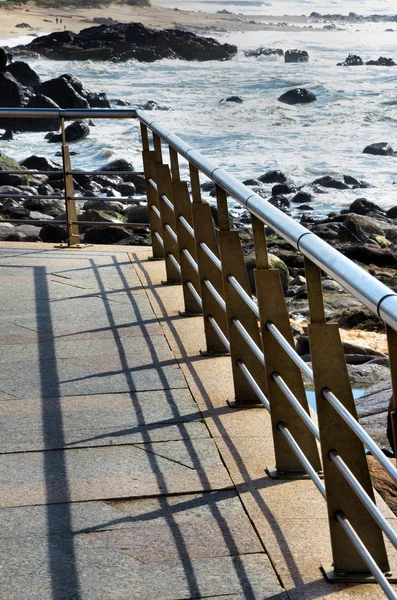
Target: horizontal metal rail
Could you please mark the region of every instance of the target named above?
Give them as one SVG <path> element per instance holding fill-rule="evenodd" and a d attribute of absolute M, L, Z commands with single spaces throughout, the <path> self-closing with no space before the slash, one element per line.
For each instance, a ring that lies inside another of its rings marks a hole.
<path fill-rule="evenodd" d="M 342 527 L 364 562 L 379 584 L 389 600 L 396 600 L 397 596 L 384 575 L 370 554 L 352 526 L 342 511 L 338 511 L 335 516 L 337 520 Z"/>
<path fill-rule="evenodd" d="M 239 332 L 250 348 L 254 353 L 262 364 L 265 365 L 265 359 L 264 354 L 257 344 L 254 341 L 245 328 L 242 324 L 240 320 L 235 318 L 231 320 L 233 324 Z"/>
<path fill-rule="evenodd" d="M 178 240 L 176 233 L 173 230 L 169 224 L 165 224 L 164 226 L 167 231 L 171 236 L 174 240 L 176 243 Z"/>
<path fill-rule="evenodd" d="M 47 220 L 45 219 L 7 219 L 0 222 L 2 224 L 8 223 L 13 224 L 23 225 L 21 224 L 30 225 L 35 225 L 39 226 L 39 225 L 43 226 L 48 224 L 57 225 L 67 225 L 67 221 L 58 221 L 54 219 Z M 16 229 L 14 228 L 10 228 L 10 233 Z"/>
<path fill-rule="evenodd" d="M 95 227 L 108 227 L 133 228 L 148 228 L 150 224 L 146 223 L 131 223 L 119 221 L 115 222 L 103 221 L 105 222 L 97 221 L 88 221 L 72 220 L 68 223 L 75 224 L 84 226 Z M 58 224 L 58 221 L 47 221 L 47 223 Z"/>
<path fill-rule="evenodd" d="M 17 200 L 34 199 L 40 200 L 49 199 L 47 200 L 65 199 L 64 195 L 61 196 L 32 194 L 19 194 L 10 193 L 6 194 L 0 194 L 0 199 L 19 199 Z"/>
<path fill-rule="evenodd" d="M 397 534 L 388 523 L 386 519 L 383 517 L 378 508 L 361 485 L 357 479 L 343 460 L 335 450 L 331 450 L 328 454 L 329 457 L 336 466 L 372 517 L 387 536 L 396 549 L 397 547 Z"/>
<path fill-rule="evenodd" d="M 166 195 L 162 195 L 161 197 L 162 201 L 164 201 L 173 213 L 175 210 L 174 206 L 171 201 L 170 201 Z"/>
<path fill-rule="evenodd" d="M 197 262 L 194 259 L 191 255 L 189 251 L 185 248 L 183 248 L 182 251 L 183 254 L 186 258 L 190 264 L 197 274 L 199 273 L 199 270 Z"/>
<path fill-rule="evenodd" d="M 313 381 L 314 377 L 312 369 L 306 364 L 296 351 L 289 343 L 284 337 L 275 325 L 269 321 L 266 325 L 267 329 L 269 330 L 285 351 L 298 367 L 303 371 L 305 375 Z"/>
<path fill-rule="evenodd" d="M 0 173 L 2 175 L 19 175 L 23 176 L 28 175 L 58 175 L 63 176 L 64 172 L 61 170 L 31 170 L 22 168 L 18 170 L 2 170 Z M 79 174 L 83 174 L 80 171 Z"/>
<path fill-rule="evenodd" d="M 0 108 L 0 118 L 26 118 L 30 119 L 34 118 L 59 119 L 126 119 L 137 118 L 137 109 L 58 109 L 36 108 L 32 109 L 26 108 L 21 109 L 11 108 Z"/>
<path fill-rule="evenodd" d="M 277 373 L 272 373 L 272 378 L 281 390 L 287 399 L 293 407 L 303 421 L 316 438 L 316 439 L 320 441 L 320 434 L 318 428 L 309 415 L 302 406 L 296 397 L 280 375 Z"/>
<path fill-rule="evenodd" d="M 397 295 L 383 284 L 310 231 L 261 197 L 224 170 L 211 160 L 207 158 L 161 124 L 156 122 L 151 115 L 141 110 L 137 110 L 136 114 L 140 121 L 146 125 L 191 164 L 198 169 L 251 213 L 301 252 L 321 269 L 327 273 L 397 332 Z"/>
<path fill-rule="evenodd" d="M 227 338 L 224 334 L 213 316 L 209 315 L 208 317 L 208 321 L 211 325 L 216 333 L 223 344 L 228 353 L 229 351 L 230 353 L 230 344 Z"/>
<path fill-rule="evenodd" d="M 163 240 L 158 232 L 157 233 L 155 230 L 154 235 L 162 247 L 164 248 L 164 244 Z"/>
<path fill-rule="evenodd" d="M 152 211 L 156 214 L 157 217 L 161 219 L 161 215 L 160 212 L 155 205 L 151 205 L 150 207 Z"/>
<path fill-rule="evenodd" d="M 144 172 L 139 171 L 89 171 L 71 170 L 73 171 L 66 171 L 65 174 L 74 176 L 75 175 L 82 175 L 93 176 L 100 175 L 112 177 L 113 176 L 131 175 L 135 175 L 144 176 Z M 50 176 L 58 175 L 63 176 L 64 172 L 61 170 L 43 170 L 25 169 L 23 168 L 18 170 L 2 170 L 0 175 L 52 175 Z"/>
<path fill-rule="evenodd" d="M 318 475 L 315 471 L 295 440 L 290 432 L 284 423 L 280 422 L 277 427 L 282 434 L 293 451 L 302 465 L 304 469 L 312 480 L 322 495 L 325 500 L 326 498 L 326 492 L 324 484 L 321 481 Z"/>
<path fill-rule="evenodd" d="M 199 244 L 202 249 L 217 267 L 218 269 L 222 271 L 222 265 L 220 260 L 211 250 L 206 243 L 202 242 Z"/>
<path fill-rule="evenodd" d="M 185 281 L 186 285 L 200 307 L 201 309 L 203 306 L 202 299 L 194 287 L 194 286 L 191 281 Z"/>
<path fill-rule="evenodd" d="M 258 385 L 255 379 L 250 372 L 242 360 L 237 361 L 237 365 L 245 377 L 247 381 L 260 401 L 270 413 L 270 404 L 266 396 L 262 391 Z"/>
<path fill-rule="evenodd" d="M 222 309 L 222 310 L 226 312 L 226 304 L 224 300 L 221 295 L 220 295 L 212 284 L 208 279 L 204 279 L 203 282 L 204 284 L 210 292 Z"/>
<path fill-rule="evenodd" d="M 329 389 L 324 388 L 321 393 L 328 401 L 364 444 L 371 452 L 388 473 L 396 485 L 397 483 L 397 469 L 391 464 L 377 445 L 366 431 Z"/>
<path fill-rule="evenodd" d="M 258 305 L 253 299 L 244 289 L 234 276 L 229 275 L 227 279 L 231 284 L 250 309 L 254 312 L 255 316 L 259 319 L 260 318 Z"/>
<path fill-rule="evenodd" d="M 182 273 L 181 268 L 178 262 L 172 253 L 168 253 L 168 257 L 171 261 L 179 273 L 180 274 Z"/>
<path fill-rule="evenodd" d="M 195 236 L 194 230 L 183 216 L 179 216 L 179 220 L 194 240 Z"/>

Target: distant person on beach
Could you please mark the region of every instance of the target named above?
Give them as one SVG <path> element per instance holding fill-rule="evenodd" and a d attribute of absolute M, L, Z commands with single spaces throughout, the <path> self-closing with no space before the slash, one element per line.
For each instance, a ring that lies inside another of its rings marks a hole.
<path fill-rule="evenodd" d="M 58 17 L 56 17 L 56 24 L 58 24 Z"/>

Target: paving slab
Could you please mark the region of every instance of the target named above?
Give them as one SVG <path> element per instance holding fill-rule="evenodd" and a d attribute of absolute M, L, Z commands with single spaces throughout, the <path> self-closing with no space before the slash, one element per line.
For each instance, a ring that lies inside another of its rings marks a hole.
<path fill-rule="evenodd" d="M 213 442 L 207 439 L 192 439 L 179 441 L 161 442 L 153 444 L 70 449 L 61 451 L 55 450 L 40 452 L 5 454 L 0 455 L 0 507 L 35 505 L 48 503 L 71 502 L 120 497 L 138 497 L 227 488 L 231 486 L 231 481 Z"/>
<path fill-rule="evenodd" d="M 9 600 L 26 600 L 26 588 L 29 584 L 29 598 L 44 600 L 58 598 L 65 600 L 129 599 L 150 600 L 161 598 L 168 600 L 220 597 L 249 600 L 286 600 L 270 564 L 234 490 L 220 492 L 138 500 L 81 503 L 7 509 L 0 510 L 0 555 L 3 568 L 0 573 L 2 594 Z"/>
<path fill-rule="evenodd" d="M 188 389 L 184 388 L 179 390 L 163 390 L 125 394 L 94 395 L 39 399 L 29 399 L 23 402 L 11 398 L 4 402 L 0 402 L 0 426 L 3 433 L 0 440 L 0 453 L 55 449 L 71 447 L 129 444 L 136 442 L 146 442 L 167 441 L 192 438 L 209 438 L 208 430 L 201 418 L 201 414 Z"/>

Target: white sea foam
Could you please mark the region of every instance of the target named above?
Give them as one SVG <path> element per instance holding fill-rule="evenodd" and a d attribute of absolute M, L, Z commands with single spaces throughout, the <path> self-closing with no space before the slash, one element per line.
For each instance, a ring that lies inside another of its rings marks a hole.
<path fill-rule="evenodd" d="M 323 175 L 341 176 L 347 174 L 368 181 L 373 187 L 363 190 L 333 191 L 316 197 L 313 205 L 318 215 L 347 206 L 360 195 L 387 207 L 397 204 L 396 170 L 397 158 L 363 155 L 362 149 L 370 143 L 387 141 L 397 149 L 397 108 L 395 90 L 396 67 L 337 67 L 336 63 L 344 60 L 349 52 L 358 53 L 365 61 L 387 55 L 397 60 L 397 32 L 386 32 L 388 23 L 352 26 L 345 31 L 276 31 L 215 34 L 223 42 L 236 43 L 241 51 L 231 61 L 206 63 L 166 60 L 148 64 L 131 61 L 118 64 L 109 63 L 57 62 L 45 60 L 31 60 L 30 65 L 45 79 L 72 72 L 95 91 L 106 91 L 110 99 L 120 98 L 138 104 L 153 100 L 173 110 L 153 112 L 153 116 L 168 128 L 175 131 L 207 155 L 242 179 L 255 177 L 271 169 L 281 169 L 296 185 L 304 185 Z M 98 166 L 111 157 L 126 157 L 140 167 L 140 151 L 137 122 L 98 122 L 87 139 L 74 145 L 73 149 L 79 153 L 73 160 L 76 167 Z M 22 134 L 11 142 L 3 142 L 1 147 L 21 160 L 29 152 L 52 156 L 57 149 L 43 141 L 43 134 Z M 282 59 L 247 58 L 242 51 L 263 45 L 285 49 L 298 48 L 309 51 L 310 62 L 306 64 L 285 64 Z M 309 105 L 287 106 L 276 101 L 282 93 L 296 87 L 304 87 L 316 94 L 318 101 Z M 220 99 L 239 94 L 244 100 L 243 104 L 219 104 Z M 371 10 L 379 10 L 380 1 Z"/>

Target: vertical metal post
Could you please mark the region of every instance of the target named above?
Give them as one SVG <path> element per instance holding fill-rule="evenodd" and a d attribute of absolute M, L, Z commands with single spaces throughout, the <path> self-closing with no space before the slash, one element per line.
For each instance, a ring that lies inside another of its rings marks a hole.
<path fill-rule="evenodd" d="M 67 226 L 68 242 L 67 241 L 69 247 L 80 245 L 80 241 L 79 228 L 77 222 L 77 213 L 74 195 L 74 188 L 73 177 L 71 173 L 71 164 L 69 147 L 66 142 L 65 123 L 64 118 L 61 118 L 62 151 L 63 165 L 63 173 L 65 192 L 66 225 Z"/>
<path fill-rule="evenodd" d="M 202 202 L 198 170 L 190 163 L 190 177 L 193 202 L 191 206 L 195 233 L 195 241 L 200 284 L 200 294 L 202 299 L 205 334 L 208 354 L 221 353 L 226 353 L 225 348 L 209 321 L 207 317 L 213 317 L 224 334 L 228 339 L 228 331 L 226 313 L 213 296 L 205 284 L 208 279 L 220 296 L 224 299 L 223 280 L 222 272 L 203 249 L 202 244 L 206 245 L 220 261 L 219 247 L 216 238 L 210 205 L 206 202 Z"/>
<path fill-rule="evenodd" d="M 170 155 L 173 199 L 175 212 L 176 231 L 177 233 L 183 289 L 185 313 L 182 313 L 186 316 L 198 315 L 202 313 L 201 308 L 189 288 L 188 283 L 191 283 L 199 296 L 200 294 L 200 284 L 198 272 L 193 266 L 186 253 L 197 263 L 197 256 L 194 235 L 192 236 L 181 220 L 182 218 L 193 230 L 193 222 L 190 197 L 188 187 L 186 182 L 180 180 L 178 154 L 171 146 L 169 149 Z"/>
<path fill-rule="evenodd" d="M 142 156 L 145 178 L 145 183 L 147 199 L 148 217 L 151 232 L 152 250 L 153 254 L 151 259 L 158 260 L 164 259 L 164 249 L 157 236 L 162 236 L 162 228 L 159 204 L 157 190 L 150 182 L 156 183 L 156 158 L 159 154 L 150 150 L 148 134 L 148 129 L 141 121 Z"/>
<path fill-rule="evenodd" d="M 325 323 L 324 305 L 321 282 L 321 270 L 313 263 L 305 258 L 305 264 L 311 322 L 308 328 L 315 387 L 323 466 L 333 559 L 333 568 L 328 565 L 323 566 L 324 573 L 332 572 L 331 581 L 347 581 L 353 572 L 368 574 L 367 567 L 335 516 L 338 510 L 343 512 L 382 571 L 389 571 L 389 565 L 381 529 L 374 521 L 329 456 L 330 450 L 335 450 L 347 465 L 369 496 L 374 502 L 374 496 L 363 444 L 330 404 L 322 393 L 325 388 L 329 389 L 356 420 L 357 415 L 344 356 L 343 348 L 337 325 Z"/>
<path fill-rule="evenodd" d="M 322 469 L 316 441 L 313 435 L 302 422 L 299 416 L 275 381 L 274 376 L 279 375 L 284 381 L 306 412 L 310 414 L 305 392 L 301 371 L 273 336 L 266 326 L 268 322 L 273 323 L 292 347 L 294 347 L 294 340 L 291 328 L 279 272 L 277 269 L 268 269 L 269 264 L 266 243 L 266 239 L 263 222 L 252 216 L 254 238 L 257 261 L 257 267 L 255 271 L 255 278 L 266 367 L 270 408 L 276 463 L 276 468 L 268 467 L 267 471 L 272 477 L 283 478 L 300 478 L 306 476 L 301 464 L 278 428 L 280 421 L 286 425 L 313 468 L 318 472 Z"/>
<path fill-rule="evenodd" d="M 261 405 L 260 401 L 237 364 L 242 361 L 264 394 L 267 396 L 267 390 L 266 371 L 263 363 L 237 329 L 234 323 L 235 318 L 239 321 L 261 351 L 262 347 L 257 318 L 255 315 L 230 282 L 229 276 L 233 276 L 243 288 L 246 293 L 251 296 L 250 284 L 245 264 L 238 230 L 230 230 L 230 225 L 226 192 L 216 185 L 216 192 L 218 212 L 220 249 L 222 262 L 222 271 L 228 324 L 230 348 L 232 363 L 235 397 L 234 402 L 228 401 L 229 405 L 235 408 L 246 407 Z"/>
<path fill-rule="evenodd" d="M 397 408 L 397 332 L 387 325 L 386 327 L 387 338 L 388 342 L 389 358 L 391 374 L 392 392 L 392 396 L 389 411 L 391 423 L 393 440 L 394 440 L 394 454 L 397 455 L 397 416 L 396 412 Z"/>

